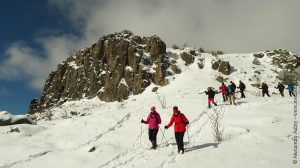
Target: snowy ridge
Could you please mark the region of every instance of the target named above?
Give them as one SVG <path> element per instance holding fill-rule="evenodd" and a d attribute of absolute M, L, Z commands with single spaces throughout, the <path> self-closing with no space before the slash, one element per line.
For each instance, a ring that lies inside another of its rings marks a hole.
<path fill-rule="evenodd" d="M 194 63 L 186 67 L 180 57 L 180 50 L 168 49 L 170 58 L 177 61 L 176 65 L 181 68 L 182 73 L 174 76 L 169 76 L 170 84 L 159 88 L 157 92 L 152 92 L 153 87 L 158 87 L 153 84 L 148 87 L 142 94 L 129 97 L 125 102 L 113 102 L 109 103 L 101 102 L 98 98 L 67 102 L 61 106 L 50 109 L 53 113 L 52 121 L 39 120 L 38 125 L 19 125 L 0 127 L 0 168 L 36 168 L 40 167 L 49 168 L 57 167 L 70 168 L 96 168 L 115 167 L 119 168 L 136 167 L 174 168 L 181 167 L 236 168 L 269 168 L 296 167 L 292 162 L 292 127 L 293 119 L 291 114 L 293 109 L 293 99 L 287 96 L 283 98 L 277 94 L 273 94 L 270 98 L 257 96 L 260 90 L 251 86 L 254 71 L 261 67 L 260 79 L 268 82 L 271 93 L 279 93 L 274 87 L 277 82 L 273 71 L 276 67 L 270 64 L 268 59 L 261 61 L 262 65 L 258 66 L 252 64 L 254 57 L 250 54 L 232 54 L 218 55 L 220 59 L 228 60 L 234 68 L 233 72 L 228 76 L 223 76 L 238 84 L 238 80 L 244 81 L 247 86 L 246 99 L 238 99 L 236 107 L 223 102 L 220 94 L 215 95 L 219 106 L 213 108 L 225 110 L 222 124 L 228 139 L 220 143 L 214 143 L 212 135 L 212 131 L 208 115 L 212 113 L 212 109 L 207 109 L 207 95 L 198 93 L 210 86 L 218 88 L 220 84 L 215 79 L 220 73 L 211 69 L 211 60 L 216 58 L 208 54 L 197 55 Z M 172 127 L 167 130 L 162 129 L 170 120 L 172 113 L 172 108 L 176 104 L 189 120 L 190 124 L 184 138 L 186 154 L 178 154 Z M 148 129 L 146 125 L 140 123 L 140 119 L 146 119 L 152 105 L 155 105 L 162 118 L 162 123 L 157 138 L 159 148 L 155 150 L 149 150 Z M 158 96 L 166 96 L 166 109 L 161 108 Z M 199 58 L 205 58 L 204 69 L 199 69 L 197 63 Z M 10 129 L 17 127 L 21 133 L 8 133 Z M 88 151 L 94 147 L 93 153 Z M 164 133 L 166 140 L 162 137 Z M 236 97 L 240 97 L 239 92 Z"/>

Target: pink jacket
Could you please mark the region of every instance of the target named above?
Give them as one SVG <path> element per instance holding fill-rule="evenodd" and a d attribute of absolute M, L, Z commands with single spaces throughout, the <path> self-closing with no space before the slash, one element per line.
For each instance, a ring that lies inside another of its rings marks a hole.
<path fill-rule="evenodd" d="M 159 114 L 155 111 L 156 112 L 150 112 L 150 114 L 148 116 L 146 121 L 143 123 L 148 124 L 150 125 L 148 125 L 149 129 L 157 129 L 159 128 L 158 124 L 161 124 L 161 119 Z"/>

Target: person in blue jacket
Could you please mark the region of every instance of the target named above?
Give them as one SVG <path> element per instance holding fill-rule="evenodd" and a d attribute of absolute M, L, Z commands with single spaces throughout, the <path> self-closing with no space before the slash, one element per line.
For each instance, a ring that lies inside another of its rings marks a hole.
<path fill-rule="evenodd" d="M 290 83 L 287 88 L 289 92 L 290 97 L 294 96 L 295 98 L 294 89 L 294 85 L 291 83 Z"/>

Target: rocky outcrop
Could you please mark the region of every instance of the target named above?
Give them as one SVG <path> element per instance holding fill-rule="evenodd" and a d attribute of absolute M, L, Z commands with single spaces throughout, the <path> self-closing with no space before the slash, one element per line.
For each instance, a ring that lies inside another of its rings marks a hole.
<path fill-rule="evenodd" d="M 195 58 L 194 54 L 196 53 L 193 51 L 189 52 L 191 53 L 183 52 L 182 52 L 180 56 L 181 56 L 182 60 L 184 60 L 186 64 L 186 65 L 190 65 L 190 64 L 194 63 Z"/>
<path fill-rule="evenodd" d="M 157 85 L 165 85 L 169 82 L 165 78 L 166 71 L 169 66 L 166 56 L 166 45 L 158 36 L 144 37 L 134 36 L 131 32 L 126 30 L 119 33 L 111 34 L 102 37 L 98 42 L 87 48 L 76 53 L 59 65 L 55 71 L 51 72 L 44 86 L 41 98 L 32 100 L 30 106 L 28 113 L 38 113 L 50 107 L 61 104 L 70 100 L 78 100 L 84 98 L 91 98 L 98 96 L 100 100 L 108 102 L 115 101 L 121 101 L 127 99 L 130 94 L 136 95 L 142 93 L 152 82 Z"/>
<path fill-rule="evenodd" d="M 219 67 L 218 71 L 224 74 L 225 75 L 229 75 L 230 73 L 230 65 L 228 61 L 221 61 Z"/>
<path fill-rule="evenodd" d="M 252 55 L 256 58 L 263 58 L 264 57 L 264 53 L 255 53 Z"/>
<path fill-rule="evenodd" d="M 218 70 L 218 69 L 220 65 L 221 60 L 214 61 L 213 59 L 212 64 L 212 69 L 214 70 Z"/>
<path fill-rule="evenodd" d="M 212 60 L 211 65 L 212 63 L 212 68 L 213 70 L 217 70 L 223 74 L 225 75 L 229 75 L 230 73 L 230 65 L 228 61 L 224 61 L 219 59 L 217 60 Z"/>
<path fill-rule="evenodd" d="M 267 56 L 269 56 L 272 60 L 272 64 L 279 68 L 283 69 L 287 69 L 293 71 L 299 67 L 300 65 L 300 58 L 299 56 L 288 51 L 283 49 L 275 49 L 277 50 L 270 51 L 266 51 Z"/>
<path fill-rule="evenodd" d="M 170 67 L 172 71 L 176 74 L 180 74 L 181 72 L 181 70 L 176 64 L 172 64 Z"/>
<path fill-rule="evenodd" d="M 261 65 L 261 62 L 256 58 L 255 57 L 252 63 L 255 65 Z"/>

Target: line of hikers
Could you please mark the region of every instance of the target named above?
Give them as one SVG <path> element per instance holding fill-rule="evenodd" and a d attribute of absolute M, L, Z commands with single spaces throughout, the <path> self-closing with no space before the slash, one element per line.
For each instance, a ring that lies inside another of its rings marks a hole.
<path fill-rule="evenodd" d="M 220 92 L 222 93 L 223 101 L 224 102 L 226 102 L 228 99 L 231 106 L 233 103 L 235 106 L 235 93 L 237 88 L 240 89 L 241 94 L 241 98 L 246 98 L 244 91 L 245 91 L 246 87 L 244 83 L 240 80 L 239 82 L 239 86 L 237 87 L 235 83 L 232 81 L 229 82 L 231 83 L 227 86 L 226 86 L 223 81 L 222 84 L 219 88 Z M 213 103 L 216 107 L 217 105 L 214 100 L 215 94 L 218 93 L 211 88 L 213 87 L 208 87 L 207 91 L 205 91 L 205 94 L 208 95 L 208 108 L 211 108 L 211 103 Z"/>
<path fill-rule="evenodd" d="M 290 85 L 289 83 L 286 89 L 288 89 L 288 90 L 290 97 L 294 96 L 295 98 L 294 89 L 294 84 L 290 83 Z M 284 97 L 284 91 L 285 87 L 280 81 L 277 86 L 277 87 L 274 88 L 278 89 L 282 97 Z"/>
<path fill-rule="evenodd" d="M 235 83 L 232 81 L 229 82 L 231 83 L 227 86 L 226 86 L 223 81 L 222 84 L 219 88 L 220 92 L 222 93 L 223 101 L 224 102 L 226 102 L 228 99 L 231 106 L 236 104 L 235 101 L 236 98 L 235 93 L 237 88 L 239 89 L 241 94 L 241 98 L 246 98 L 245 93 L 246 86 L 240 79 L 239 84 L 238 88 Z M 214 99 L 215 95 L 217 92 L 212 89 L 212 87 L 208 87 L 207 90 L 206 92 L 205 90 L 205 94 L 208 95 L 208 108 L 211 108 L 211 103 L 217 106 Z M 263 98 L 266 94 L 269 98 L 270 97 L 268 89 L 268 84 L 267 86 L 266 82 L 262 82 L 261 88 L 260 86 L 259 89 L 262 89 L 262 94 Z M 284 91 L 285 87 L 280 81 L 275 89 L 279 89 L 279 91 L 282 97 L 284 97 Z M 290 83 L 287 87 L 289 94 L 292 98 L 293 95 L 295 98 L 294 89 L 294 84 Z"/>

